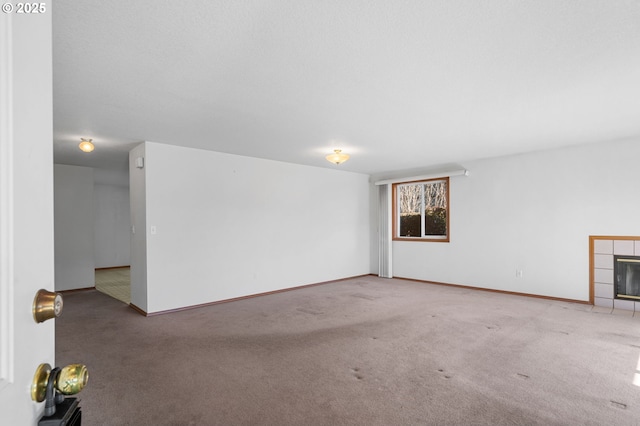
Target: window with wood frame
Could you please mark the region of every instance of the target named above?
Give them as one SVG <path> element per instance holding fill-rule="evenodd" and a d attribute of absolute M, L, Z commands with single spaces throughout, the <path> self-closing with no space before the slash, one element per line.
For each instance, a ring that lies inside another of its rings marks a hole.
<path fill-rule="evenodd" d="M 401 240 L 448 242 L 450 233 L 449 224 L 449 177 L 419 181 L 398 183 L 393 185 L 394 240 Z"/>

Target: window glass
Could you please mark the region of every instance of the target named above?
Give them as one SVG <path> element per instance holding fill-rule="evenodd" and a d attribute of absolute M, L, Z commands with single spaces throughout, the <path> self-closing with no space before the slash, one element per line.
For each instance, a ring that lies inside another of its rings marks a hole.
<path fill-rule="evenodd" d="M 402 239 L 418 239 L 444 241 L 448 241 L 449 231 L 449 197 L 448 178 L 438 179 L 418 182 L 404 183 L 394 185 L 395 195 L 394 201 L 395 225 L 395 237 Z"/>

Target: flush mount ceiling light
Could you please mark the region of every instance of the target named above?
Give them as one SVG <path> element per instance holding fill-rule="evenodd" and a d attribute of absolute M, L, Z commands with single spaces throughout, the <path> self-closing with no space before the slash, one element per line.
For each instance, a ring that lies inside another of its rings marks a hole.
<path fill-rule="evenodd" d="M 333 154 L 330 154 L 325 157 L 328 161 L 337 165 L 338 165 L 347 161 L 350 157 L 348 154 L 342 153 L 340 149 L 335 149 Z"/>
<path fill-rule="evenodd" d="M 92 142 L 92 139 L 89 139 L 81 138 L 81 142 L 79 145 L 79 149 L 83 151 L 84 152 L 92 152 L 95 148 Z"/>

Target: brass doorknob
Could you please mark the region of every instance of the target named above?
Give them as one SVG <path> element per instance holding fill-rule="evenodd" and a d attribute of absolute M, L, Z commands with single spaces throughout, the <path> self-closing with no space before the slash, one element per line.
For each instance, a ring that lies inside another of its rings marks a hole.
<path fill-rule="evenodd" d="M 37 293 L 34 299 L 32 308 L 34 319 L 37 323 L 40 323 L 53 318 L 59 317 L 62 313 L 63 301 L 61 293 L 51 292 L 41 289 Z"/>
<path fill-rule="evenodd" d="M 89 374 L 86 366 L 82 364 L 71 364 L 62 368 L 57 378 L 55 385 L 56 389 L 65 395 L 73 395 L 78 393 L 87 385 Z"/>
<path fill-rule="evenodd" d="M 88 381 L 88 371 L 85 365 L 81 364 L 71 364 L 66 366 L 61 369 L 56 368 L 54 371 L 58 373 L 52 375 L 56 377 L 51 377 L 52 369 L 50 365 L 45 363 L 40 365 L 35 372 L 31 388 L 31 396 L 33 401 L 40 402 L 44 401 L 46 394 L 48 381 L 53 380 L 52 384 L 55 389 L 64 395 L 73 395 L 79 393 L 86 385 Z"/>

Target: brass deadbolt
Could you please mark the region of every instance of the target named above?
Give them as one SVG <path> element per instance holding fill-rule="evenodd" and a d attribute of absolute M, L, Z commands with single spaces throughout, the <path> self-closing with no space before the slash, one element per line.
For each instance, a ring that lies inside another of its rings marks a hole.
<path fill-rule="evenodd" d="M 33 313 L 34 319 L 38 324 L 49 319 L 55 318 L 61 315 L 63 307 L 63 299 L 61 293 L 51 292 L 42 289 L 37 292 L 33 302 Z"/>

